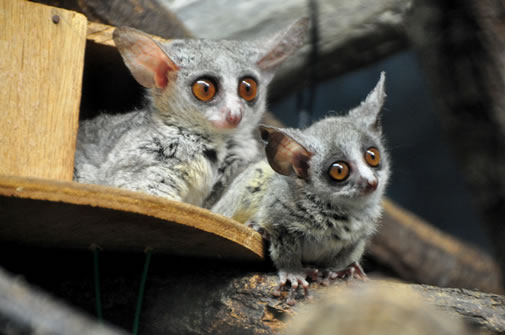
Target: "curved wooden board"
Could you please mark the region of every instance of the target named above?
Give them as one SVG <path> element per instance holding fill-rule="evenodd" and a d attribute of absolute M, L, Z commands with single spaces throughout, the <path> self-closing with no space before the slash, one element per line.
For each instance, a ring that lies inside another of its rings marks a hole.
<path fill-rule="evenodd" d="M 239 223 L 199 207 L 146 194 L 102 186 L 40 179 L 9 176 L 0 176 L 0 240 L 70 248 L 88 248 L 94 244 L 105 250 L 142 251 L 149 247 L 158 252 L 215 258 L 246 260 L 260 260 L 264 257 L 263 242 L 259 234 Z"/>

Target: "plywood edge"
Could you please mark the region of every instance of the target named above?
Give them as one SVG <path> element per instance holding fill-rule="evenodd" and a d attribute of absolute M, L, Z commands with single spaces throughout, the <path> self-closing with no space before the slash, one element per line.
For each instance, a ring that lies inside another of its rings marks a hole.
<path fill-rule="evenodd" d="M 87 40 L 93 41 L 98 44 L 115 47 L 112 37 L 113 32 L 115 27 L 109 25 L 93 22 L 88 22 L 87 33 Z"/>
<path fill-rule="evenodd" d="M 116 47 L 115 46 L 112 36 L 114 31 L 116 27 L 100 23 L 92 22 L 88 22 L 87 32 L 86 39 L 98 44 L 112 47 Z M 169 41 L 162 38 L 154 35 L 150 35 L 153 39 L 159 42 L 164 42 Z"/>
<path fill-rule="evenodd" d="M 11 176 L 0 176 L 0 196 L 68 203 L 68 204 L 92 206 L 145 215 L 197 229 L 229 240 L 251 251 L 260 258 L 264 258 L 263 242 L 260 235 L 238 222 L 199 207 L 146 194 L 97 185 L 91 185 L 72 182 L 66 182 L 33 178 L 27 178 Z"/>

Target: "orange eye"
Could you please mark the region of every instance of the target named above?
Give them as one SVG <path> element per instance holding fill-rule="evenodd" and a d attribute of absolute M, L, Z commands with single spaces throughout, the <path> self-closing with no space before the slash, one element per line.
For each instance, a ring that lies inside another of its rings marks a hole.
<path fill-rule="evenodd" d="M 344 181 L 348 177 L 350 172 L 350 168 L 348 164 L 344 162 L 340 161 L 333 163 L 330 167 L 328 173 L 331 178 L 337 181 Z"/>
<path fill-rule="evenodd" d="M 200 100 L 205 102 L 210 100 L 215 96 L 216 92 L 216 87 L 215 83 L 211 80 L 209 79 L 203 78 L 195 81 L 192 85 L 192 91 L 195 97 Z"/>
<path fill-rule="evenodd" d="M 251 101 L 256 97 L 257 91 L 257 84 L 255 80 L 249 77 L 241 80 L 239 84 L 239 94 L 243 99 L 247 101 Z"/>
<path fill-rule="evenodd" d="M 365 160 L 369 166 L 370 165 L 372 167 L 377 167 L 380 163 L 380 154 L 378 149 L 374 147 L 371 147 L 367 149 L 365 153 Z"/>

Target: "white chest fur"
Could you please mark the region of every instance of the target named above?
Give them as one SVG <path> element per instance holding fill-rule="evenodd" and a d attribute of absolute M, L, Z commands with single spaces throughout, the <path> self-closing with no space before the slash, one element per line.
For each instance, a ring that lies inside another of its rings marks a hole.
<path fill-rule="evenodd" d="M 197 205 L 201 205 L 210 192 L 217 179 L 217 167 L 208 160 L 201 156 L 198 156 L 195 160 L 191 161 L 188 166 L 185 167 L 189 178 L 187 178 L 193 182 L 188 183 L 188 189 L 187 194 L 183 201 L 189 203 Z"/>

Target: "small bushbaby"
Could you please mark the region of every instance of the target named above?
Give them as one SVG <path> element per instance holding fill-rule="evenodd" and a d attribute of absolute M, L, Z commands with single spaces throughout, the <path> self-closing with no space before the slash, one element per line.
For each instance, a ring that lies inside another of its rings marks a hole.
<path fill-rule="evenodd" d="M 279 271 L 280 284 L 276 294 L 280 294 L 280 288 L 290 281 L 291 291 L 287 301 L 292 305 L 299 284 L 308 292 L 307 276 L 326 284 L 338 277 L 366 277 L 359 263 L 367 242 L 374 232 L 382 212 L 381 200 L 390 174 L 390 161 L 384 146 L 380 121 L 381 111 L 385 98 L 385 76 L 383 72 L 376 86 L 363 102 L 344 116 L 332 116 L 321 120 L 304 130 L 260 126 L 261 135 L 266 144 L 265 150 L 268 161 L 263 160 L 253 165 L 238 176 L 218 203 L 213 207 L 213 211 L 243 222 L 260 232 L 268 240 L 271 259 Z"/>
<path fill-rule="evenodd" d="M 137 82 L 147 88 L 147 102 L 145 108 L 118 115 L 102 114 L 93 119 L 84 121 L 80 124 L 76 150 L 74 180 L 85 183 L 101 184 L 143 192 L 201 206 L 216 185 L 225 185 L 245 166 L 261 152 L 253 134 L 265 110 L 267 87 L 277 68 L 287 57 L 301 46 L 305 37 L 308 24 L 307 18 L 301 18 L 274 36 L 254 41 L 221 41 L 190 39 L 159 43 L 143 32 L 130 28 L 119 28 L 114 31 L 114 41 L 126 65 Z"/>

